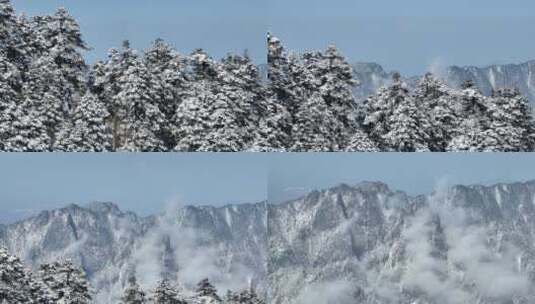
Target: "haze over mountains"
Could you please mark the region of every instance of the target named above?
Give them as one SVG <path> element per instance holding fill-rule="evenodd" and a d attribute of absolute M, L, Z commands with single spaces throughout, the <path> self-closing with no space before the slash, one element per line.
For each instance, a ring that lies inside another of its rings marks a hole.
<path fill-rule="evenodd" d="M 450 86 L 454 88 L 460 88 L 463 83 L 467 80 L 472 80 L 481 92 L 487 96 L 491 95 L 493 89 L 506 88 L 516 88 L 533 103 L 535 103 L 535 60 L 531 60 L 523 63 L 515 64 L 491 65 L 485 67 L 467 66 L 450 66 L 445 68 L 433 67 L 430 68 L 431 72 L 444 81 Z M 355 96 L 359 101 L 374 93 L 382 86 L 390 83 L 393 73 L 392 71 L 387 71 L 380 65 L 376 63 L 366 63 L 360 62 L 352 65 L 355 78 L 361 83 L 354 91 Z M 417 80 L 422 76 L 409 76 L 404 79 L 409 85 L 415 87 Z"/>
<path fill-rule="evenodd" d="M 252 281 L 260 291 L 265 287 L 266 268 L 265 264 L 266 242 L 265 225 L 266 203 L 261 203 L 217 208 L 211 207 L 186 207 L 174 210 L 172 214 L 142 217 L 130 212 L 123 212 L 113 203 L 92 203 L 85 207 L 70 205 L 61 209 L 41 212 L 38 216 L 6 226 L 0 226 L 0 244 L 25 260 L 28 265 L 35 267 L 47 261 L 69 258 L 84 269 L 98 293 L 95 303 L 116 303 L 129 276 L 135 273 L 141 285 L 154 287 L 164 273 L 169 273 L 183 285 L 190 288 L 203 278 L 209 277 L 221 284 L 221 293 L 238 286 L 244 288 Z"/>
<path fill-rule="evenodd" d="M 533 303 L 535 281 L 535 182 L 489 185 L 457 186 L 441 189 L 430 195 L 410 196 L 403 192 L 391 190 L 384 183 L 366 182 L 353 186 L 343 185 L 320 191 L 314 191 L 299 199 L 275 205 L 264 202 L 220 207 L 200 206 L 171 209 L 160 215 L 140 217 L 133 213 L 121 211 L 113 203 L 94 203 L 84 207 L 73 205 L 61 209 L 43 212 L 37 216 L 9 225 L 0 226 L 0 245 L 17 254 L 34 267 L 40 263 L 64 257 L 70 257 L 86 271 L 95 289 L 99 292 L 98 303 L 112 303 L 130 273 L 135 271 L 142 286 L 152 287 L 163 273 L 172 274 L 186 289 L 203 277 L 211 277 L 223 293 L 228 288 L 242 288 L 252 283 L 272 303 L 433 303 L 440 304 L 473 303 L 486 304 Z"/>

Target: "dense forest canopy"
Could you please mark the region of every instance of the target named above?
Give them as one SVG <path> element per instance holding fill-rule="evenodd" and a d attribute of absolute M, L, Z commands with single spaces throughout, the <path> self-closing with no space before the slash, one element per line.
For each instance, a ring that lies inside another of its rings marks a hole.
<path fill-rule="evenodd" d="M 533 151 L 535 147 L 534 122 L 528 102 L 516 89 L 498 89 L 489 97 L 483 95 L 468 81 L 461 90 L 450 88 L 430 74 L 425 75 L 411 92 L 396 73 L 390 85 L 382 88 L 363 102 L 357 102 L 351 91 L 358 85 L 353 76 L 352 68 L 333 45 L 324 50 L 299 54 L 288 52 L 277 38 L 267 34 L 268 81 L 263 81 L 258 68 L 247 55 L 230 54 L 220 60 L 214 60 L 201 48 L 184 57 L 162 39 L 156 39 L 150 48 L 142 52 L 132 49 L 126 40 L 120 48 L 110 50 L 107 58 L 90 65 L 85 62 L 82 52 L 91 49 L 84 40 L 77 22 L 62 7 L 53 15 L 28 18 L 16 14 L 8 0 L 0 0 L 0 151 L 335 151 Z"/>

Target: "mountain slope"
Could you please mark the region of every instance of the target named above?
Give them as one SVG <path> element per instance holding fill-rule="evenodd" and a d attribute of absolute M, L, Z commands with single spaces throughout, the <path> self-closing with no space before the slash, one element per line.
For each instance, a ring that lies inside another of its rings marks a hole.
<path fill-rule="evenodd" d="M 531 293 L 534 285 L 535 197 L 535 182 L 489 186 L 457 186 L 429 196 L 410 197 L 403 193 L 392 191 L 382 183 L 365 183 L 353 187 L 345 185 L 322 191 L 314 192 L 303 198 L 272 208 L 270 215 L 270 262 L 269 267 L 272 303 L 293 303 L 297 302 L 320 303 L 460 303 L 514 303 L 531 303 L 535 298 Z"/>
<path fill-rule="evenodd" d="M 151 288 L 164 273 L 176 276 L 189 288 L 207 275 L 224 288 L 245 288 L 252 279 L 261 292 L 265 287 L 265 279 L 266 203 L 220 207 L 186 207 L 160 215 L 143 218 L 129 212 L 122 212 L 112 203 L 94 203 L 84 207 L 73 205 L 57 210 L 43 212 L 37 216 L 0 228 L 0 245 L 21 257 L 34 268 L 42 263 L 64 258 L 69 258 L 84 268 L 98 294 L 98 303 L 113 303 L 130 275 L 134 272 L 146 288 Z"/>
<path fill-rule="evenodd" d="M 344 185 L 310 193 L 302 198 L 275 205 L 264 203 L 222 206 L 189 206 L 168 211 L 160 215 L 144 217 L 121 211 L 112 203 L 96 203 L 83 207 L 72 205 L 62 209 L 43 212 L 37 216 L 11 225 L 0 226 L 0 245 L 6 246 L 33 266 L 62 257 L 72 258 L 86 270 L 95 289 L 99 291 L 98 303 L 114 303 L 125 279 L 134 271 L 143 287 L 149 288 L 162 276 L 172 276 L 188 288 L 202 278 L 210 277 L 223 292 L 227 289 L 241 289 L 251 282 L 273 303 L 361 303 L 506 304 L 533 303 L 535 298 L 535 186 L 534 182 L 489 185 L 455 186 L 438 190 L 429 195 L 411 196 L 377 182 L 367 182 L 352 186 Z"/>
<path fill-rule="evenodd" d="M 508 87 L 508 88 L 515 87 L 534 104 L 535 102 L 535 60 L 517 64 L 495 65 L 484 67 L 465 66 L 465 67 L 451 66 L 440 72 L 437 76 L 443 79 L 446 83 L 455 88 L 459 88 L 465 80 L 472 80 L 476 84 L 483 94 L 490 95 L 493 89 Z M 374 93 L 380 87 L 389 83 L 392 76 L 392 72 L 386 72 L 381 66 L 376 63 L 357 63 L 353 65 L 354 77 L 360 81 L 361 85 L 355 89 L 355 96 L 360 100 Z M 420 76 L 415 77 L 409 77 L 406 81 L 413 86 Z"/>

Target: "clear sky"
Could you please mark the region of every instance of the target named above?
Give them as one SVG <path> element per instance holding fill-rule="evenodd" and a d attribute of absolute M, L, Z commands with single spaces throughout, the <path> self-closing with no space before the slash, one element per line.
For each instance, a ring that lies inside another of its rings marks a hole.
<path fill-rule="evenodd" d="M 333 42 L 351 62 L 376 62 L 382 64 L 385 69 L 401 71 L 404 75 L 413 75 L 422 73 L 431 67 L 438 68 L 449 65 L 472 65 L 483 66 L 496 63 L 516 63 L 535 59 L 535 17 L 535 0 L 453 0 L 445 1 L 411 0 L 406 1 L 390 0 L 376 0 L 372 1 L 356 0 L 269 0 L 269 27 L 273 34 L 281 38 L 288 48 L 300 51 L 310 49 L 322 49 Z"/>
<path fill-rule="evenodd" d="M 111 201 L 119 205 L 122 210 L 131 210 L 143 215 L 152 214 L 162 211 L 167 203 L 221 205 L 231 203 L 247 203 L 263 201 L 267 199 L 266 188 L 267 174 L 265 160 L 252 154 L 184 153 L 154 154 L 149 153 L 123 154 L 92 153 L 86 154 L 66 153 L 36 153 L 32 154 L 8 153 L 0 155 L 0 186 L 0 222 L 26 216 L 39 211 L 63 207 L 71 203 L 84 204 L 94 201 Z"/>
<path fill-rule="evenodd" d="M 246 47 L 256 63 L 264 63 L 266 59 L 265 37 L 268 30 L 280 37 L 289 48 L 299 51 L 311 49 L 322 49 L 334 42 L 351 62 L 378 62 L 388 70 L 398 70 L 407 75 L 420 74 L 431 68 L 436 69 L 451 65 L 473 65 L 482 66 L 498 63 L 517 63 L 535 59 L 535 2 L 531 0 L 460 0 L 440 1 L 418 0 L 401 1 L 395 0 L 215 0 L 109 0 L 54 0 L 40 1 L 12 0 L 16 9 L 29 15 L 52 13 L 58 6 L 65 6 L 80 22 L 84 36 L 94 50 L 86 54 L 91 63 L 97 58 L 103 58 L 110 47 L 119 47 L 124 38 L 130 39 L 134 47 L 144 49 L 157 37 L 164 38 L 185 54 L 198 47 L 205 48 L 214 58 L 220 58 L 230 51 L 242 52 Z"/>
<path fill-rule="evenodd" d="M 123 210 L 130 210 L 142 215 L 159 213 L 170 200 L 182 204 L 200 204 L 221 205 L 229 203 L 259 202 L 267 199 L 271 202 L 276 203 L 301 196 L 314 189 L 324 189 L 341 183 L 354 184 L 364 181 L 383 181 L 393 189 L 406 191 L 411 194 L 421 194 L 430 193 L 438 182 L 446 181 L 450 184 L 488 184 L 531 180 L 535 179 L 535 154 L 477 153 L 323 153 L 232 153 L 106 154 L 65 154 L 61 153 L 11 154 L 0 154 L 0 186 L 0 223 L 24 217 L 44 209 L 63 207 L 70 203 L 84 204 L 94 201 L 113 201 Z"/>
<path fill-rule="evenodd" d="M 27 15 L 53 14 L 58 7 L 63 6 L 79 21 L 84 38 L 94 50 L 86 54 L 91 63 L 97 58 L 103 58 L 110 47 L 119 47 L 124 39 L 130 39 L 133 47 L 145 49 L 158 37 L 163 38 L 174 46 L 182 53 L 188 53 L 197 48 L 205 48 L 213 58 L 220 58 L 230 52 L 242 53 L 244 49 L 248 49 L 251 56 L 255 62 L 262 63 L 266 61 L 265 41 L 266 29 L 266 1 L 260 0 L 115 0 L 48 0 L 44 1 L 32 0 L 11 0 L 18 13 L 23 12 Z"/>
<path fill-rule="evenodd" d="M 353 185 L 363 181 L 381 181 L 387 184 L 394 190 L 402 190 L 414 195 L 430 193 L 438 183 L 459 184 L 492 184 L 500 182 L 510 182 L 535 180 L 535 154 L 479 153 L 324 153 L 288 154 L 274 155 L 270 158 L 268 200 L 275 203 L 298 197 L 314 189 L 323 189 L 343 183 Z"/>

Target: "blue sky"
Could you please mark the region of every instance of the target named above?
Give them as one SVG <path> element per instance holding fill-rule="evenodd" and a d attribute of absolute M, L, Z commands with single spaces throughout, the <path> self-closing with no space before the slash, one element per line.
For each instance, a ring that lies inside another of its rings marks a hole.
<path fill-rule="evenodd" d="M 247 47 L 256 63 L 266 62 L 265 35 L 268 29 L 282 39 L 287 46 L 294 50 L 321 49 L 332 43 L 336 44 L 350 61 L 378 62 L 388 70 L 398 70 L 407 75 L 420 74 L 431 68 L 435 69 L 450 65 L 473 65 L 482 66 L 498 63 L 518 63 L 535 58 L 535 1 L 527 0 L 454 0 L 446 1 L 412 0 L 408 1 L 388 0 L 219 0 L 160 0 L 156 3 L 149 0 L 116 0 L 112 1 L 52 0 L 40 1 L 12 0 L 17 10 L 30 15 L 52 13 L 58 6 L 64 6 L 79 20 L 85 38 L 94 49 L 86 55 L 91 62 L 98 58 L 103 58 L 110 47 L 118 47 L 125 38 L 130 39 L 134 47 L 144 49 L 157 37 L 162 37 L 178 48 L 182 53 L 189 53 L 193 48 L 204 47 L 214 58 L 220 58 L 230 51 L 241 52 Z"/>
<path fill-rule="evenodd" d="M 266 61 L 265 51 L 266 15 L 264 6 L 267 1 L 259 0 L 116 0 L 111 1 L 103 0 L 49 0 L 43 1 L 11 0 L 18 13 L 24 12 L 29 16 L 54 13 L 58 7 L 63 6 L 79 21 L 84 38 L 94 50 L 86 54 L 91 63 L 97 58 L 104 58 L 109 48 L 121 46 L 121 42 L 125 39 L 131 40 L 132 46 L 141 49 L 146 48 L 159 36 L 169 42 L 181 52 L 186 54 L 197 48 L 204 48 L 215 58 L 220 58 L 230 52 L 242 53 L 247 48 L 253 60 L 260 63 Z"/>
<path fill-rule="evenodd" d="M 535 154 L 477 153 L 426 153 L 326 153 L 322 154 L 312 153 L 229 153 L 111 154 L 64 154 L 60 153 L 42 154 L 7 154 L 0 155 L 0 186 L 0 222 L 23 217 L 41 210 L 62 207 L 70 203 L 85 204 L 92 201 L 112 201 L 119 205 L 121 209 L 134 211 L 143 215 L 159 213 L 169 201 L 173 201 L 182 204 L 203 204 L 220 205 L 232 203 L 258 202 L 266 199 L 275 203 L 301 196 L 314 189 L 324 189 L 341 183 L 354 184 L 364 181 L 383 181 L 393 189 L 406 191 L 411 194 L 430 193 L 437 183 L 445 181 L 451 184 L 491 184 L 499 182 L 525 181 L 535 179 Z"/>
<path fill-rule="evenodd" d="M 420 74 L 432 67 L 434 69 L 449 65 L 472 65 L 483 66 L 496 63 L 516 63 L 535 59 L 535 40 L 530 37 L 535 37 L 535 2 L 526 0 L 501 1 L 497 0 L 454 0 L 446 1 L 412 0 L 408 1 L 386 0 L 365 1 L 345 0 L 269 0 L 269 30 L 284 41 L 287 47 L 299 51 L 324 48 L 333 42 L 351 62 L 361 61 L 366 62 L 373 61 L 381 64 L 388 70 L 398 70 L 407 75 Z"/>
<path fill-rule="evenodd" d="M 170 202 L 185 204 L 207 204 L 220 205 L 231 203 L 257 202 L 267 199 L 266 188 L 267 171 L 264 160 L 248 154 L 195 154 L 181 153 L 159 154 L 144 153 L 136 154 L 104 154 L 92 153 L 86 154 L 40 153 L 30 154 L 8 153 L 0 156 L 0 184 L 3 188 L 0 192 L 0 222 L 9 219 L 18 218 L 45 209 L 51 209 L 65 206 L 71 203 L 85 204 L 94 201 L 111 201 L 117 203 L 122 210 L 131 210 L 143 215 L 159 212 Z"/>
<path fill-rule="evenodd" d="M 479 153 L 327 153 L 320 154 L 312 153 L 305 154 L 295 154 L 273 155 L 270 160 L 269 177 L 268 200 L 275 203 L 298 197 L 314 189 L 323 189 L 343 183 L 351 185 L 364 181 L 381 181 L 387 184 L 394 190 L 402 190 L 414 195 L 430 193 L 438 183 L 457 184 L 492 184 L 500 182 L 510 182 L 535 180 L 535 154 Z"/>

